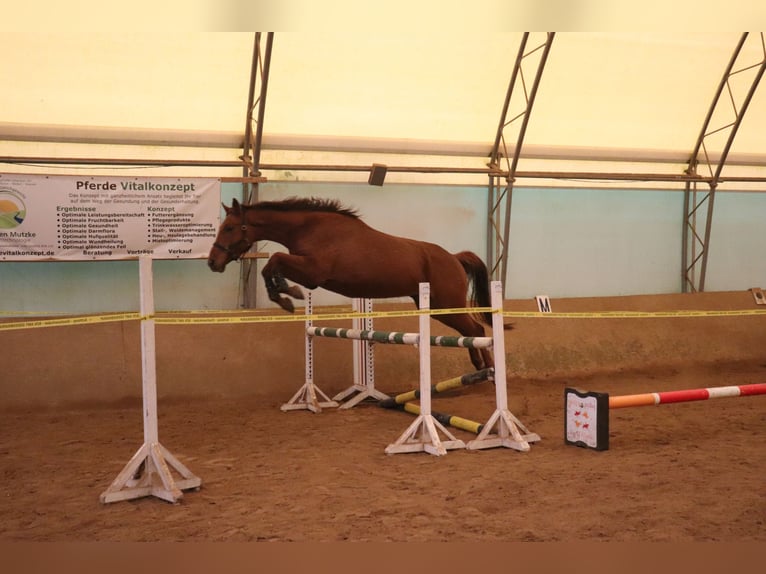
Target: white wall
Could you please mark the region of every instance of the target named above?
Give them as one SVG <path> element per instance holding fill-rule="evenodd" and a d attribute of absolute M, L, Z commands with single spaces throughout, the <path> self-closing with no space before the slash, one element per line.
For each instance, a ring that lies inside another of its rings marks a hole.
<path fill-rule="evenodd" d="M 683 210 L 683 193 L 667 191 L 647 191 L 520 188 L 514 191 L 511 220 L 511 233 L 506 294 L 512 298 L 525 298 L 543 294 L 554 297 L 604 296 L 679 292 L 681 285 L 681 225 Z"/>
<path fill-rule="evenodd" d="M 747 289 L 751 287 L 766 287 L 766 193 L 717 193 L 715 198 L 713 223 L 711 229 L 711 243 L 705 289 L 709 291 L 736 290 Z"/>

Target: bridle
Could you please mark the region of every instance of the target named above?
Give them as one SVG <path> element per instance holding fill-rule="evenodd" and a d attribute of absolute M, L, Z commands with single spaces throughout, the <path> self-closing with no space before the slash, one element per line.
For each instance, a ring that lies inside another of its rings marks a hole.
<path fill-rule="evenodd" d="M 227 254 L 233 262 L 237 260 L 252 247 L 255 241 L 248 241 L 247 236 L 248 223 L 243 223 L 240 227 L 243 234 L 243 238 L 227 247 L 217 242 L 217 241 L 213 243 L 213 247 Z M 238 252 L 232 251 L 232 247 L 242 244 L 240 243 L 245 243 L 245 248 Z"/>

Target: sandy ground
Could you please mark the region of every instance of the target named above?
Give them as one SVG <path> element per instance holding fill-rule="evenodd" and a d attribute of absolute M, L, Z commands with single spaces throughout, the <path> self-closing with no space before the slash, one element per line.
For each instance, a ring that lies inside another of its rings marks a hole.
<path fill-rule="evenodd" d="M 611 450 L 596 452 L 563 444 L 563 407 L 565 386 L 622 394 L 766 381 L 766 365 L 758 361 L 586 375 L 573 379 L 509 379 L 510 410 L 541 439 L 527 454 L 503 448 L 480 451 L 455 450 L 440 458 L 425 453 L 386 455 L 383 450 L 411 424 L 411 414 L 387 411 L 367 402 L 351 410 L 280 412 L 278 401 L 268 405 L 253 399 L 165 400 L 160 403 L 160 441 L 204 481 L 201 490 L 188 491 L 175 506 L 153 497 L 102 505 L 98 498 L 143 442 L 140 402 L 65 410 L 31 409 L 4 412 L 0 418 L 0 541 L 688 541 L 766 541 L 766 396 L 618 410 L 611 413 Z M 433 409 L 485 422 L 494 408 L 494 387 L 485 383 L 433 399 Z M 468 441 L 472 435 L 455 429 L 455 435 Z M 285 388 L 284 401 L 291 397 L 296 388 Z"/>

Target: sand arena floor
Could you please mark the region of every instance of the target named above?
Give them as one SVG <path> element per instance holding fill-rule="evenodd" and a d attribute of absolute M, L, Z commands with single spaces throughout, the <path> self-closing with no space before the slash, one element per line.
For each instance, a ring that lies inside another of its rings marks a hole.
<path fill-rule="evenodd" d="M 424 453 L 387 455 L 383 451 L 410 423 L 411 415 L 364 404 L 348 411 L 282 412 L 278 408 L 296 389 L 286 387 L 283 400 L 205 399 L 160 401 L 160 441 L 204 481 L 201 490 L 188 492 L 176 506 L 154 498 L 102 505 L 98 498 L 142 443 L 141 402 L 74 409 L 15 409 L 0 416 L 0 541 L 735 541 L 766 541 L 766 397 L 726 399 L 612 411 L 610 451 L 595 452 L 563 444 L 563 388 L 569 386 L 621 394 L 766 381 L 766 363 L 740 362 L 595 374 L 559 379 L 510 378 L 509 385 L 510 409 L 527 427 L 543 437 L 527 454 L 500 448 L 476 452 L 459 450 L 438 458 Z M 485 421 L 494 408 L 494 391 L 490 384 L 482 384 L 434 399 L 433 409 Z M 469 433 L 454 431 L 459 438 L 470 439 Z"/>

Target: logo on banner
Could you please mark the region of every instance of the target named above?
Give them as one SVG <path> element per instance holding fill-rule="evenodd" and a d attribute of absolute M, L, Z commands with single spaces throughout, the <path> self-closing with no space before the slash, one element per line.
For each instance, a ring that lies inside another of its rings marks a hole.
<path fill-rule="evenodd" d="M 11 189 L 0 189 L 0 229 L 10 229 L 15 228 L 22 224 L 27 214 L 25 203 L 20 193 Z"/>

